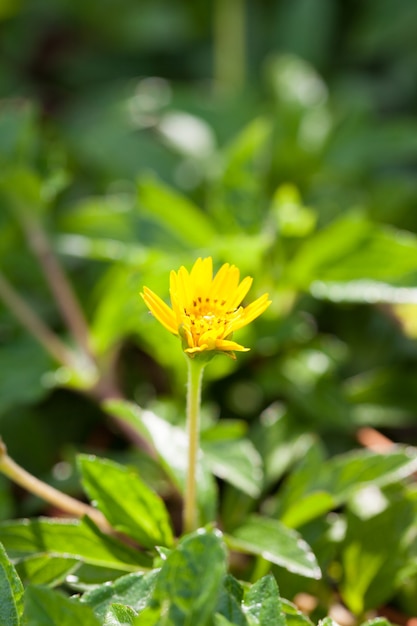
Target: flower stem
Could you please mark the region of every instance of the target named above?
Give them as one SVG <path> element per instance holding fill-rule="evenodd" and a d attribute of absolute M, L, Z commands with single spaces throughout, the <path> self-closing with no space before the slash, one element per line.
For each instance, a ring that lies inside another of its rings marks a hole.
<path fill-rule="evenodd" d="M 214 79 L 217 86 L 224 91 L 232 92 L 237 91 L 244 86 L 246 71 L 245 28 L 245 5 L 244 0 L 216 0 L 214 7 Z"/>
<path fill-rule="evenodd" d="M 197 465 L 199 446 L 200 414 L 201 390 L 203 373 L 206 363 L 196 359 L 187 358 L 188 364 L 187 410 L 188 457 L 186 484 L 184 499 L 183 522 L 184 532 L 191 532 L 197 529 L 198 525 L 197 492 L 196 489 Z"/>
<path fill-rule="evenodd" d="M 16 463 L 7 453 L 6 446 L 0 438 L 0 472 L 17 484 L 33 494 L 48 502 L 62 511 L 78 517 L 89 516 L 97 525 L 102 531 L 107 533 L 111 531 L 111 527 L 101 512 L 86 504 L 60 491 L 38 479 Z"/>

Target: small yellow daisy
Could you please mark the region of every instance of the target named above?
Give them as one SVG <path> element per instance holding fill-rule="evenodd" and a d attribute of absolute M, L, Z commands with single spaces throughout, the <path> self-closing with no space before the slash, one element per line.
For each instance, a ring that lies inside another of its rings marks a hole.
<path fill-rule="evenodd" d="M 190 272 L 183 266 L 177 272 L 172 271 L 170 275 L 170 288 L 171 308 L 157 295 L 145 286 L 141 294 L 147 306 L 159 322 L 172 333 L 182 338 L 185 352 L 191 357 L 209 351 L 225 352 L 234 357 L 234 351 L 245 351 L 250 350 L 229 339 L 233 333 L 248 324 L 264 312 L 271 302 L 266 293 L 244 308 L 241 303 L 251 287 L 252 278 L 248 276 L 240 282 L 240 273 L 238 267 L 225 263 L 213 278 L 213 259 L 209 257 L 204 259 L 198 258 Z"/>

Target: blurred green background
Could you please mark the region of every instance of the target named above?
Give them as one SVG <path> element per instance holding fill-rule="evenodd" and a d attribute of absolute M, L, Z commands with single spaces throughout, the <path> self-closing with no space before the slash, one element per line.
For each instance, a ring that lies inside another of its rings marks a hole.
<path fill-rule="evenodd" d="M 326 574 L 321 588 L 309 587 L 324 603 L 335 588 L 345 588 L 345 601 L 357 613 L 391 599 L 404 582 L 396 601 L 402 610 L 415 615 L 415 551 L 403 538 L 415 536 L 415 486 L 401 486 L 389 458 L 374 465 L 373 457 L 334 456 L 362 448 L 364 427 L 377 429 L 396 443 L 417 444 L 417 80 L 417 3 L 413 0 L 215 0 L 89 0 L 0 0 L 0 432 L 11 455 L 29 471 L 75 495 L 81 494 L 73 459 L 77 451 L 92 452 L 136 465 L 147 482 L 164 494 L 178 531 L 179 503 L 167 479 L 175 447 L 167 450 L 164 468 L 132 443 L 132 432 L 120 416 L 127 409 L 105 403 L 114 398 L 131 400 L 176 426 L 183 426 L 186 368 L 179 342 L 149 315 L 139 294 L 144 284 L 168 300 L 169 271 L 184 265 L 190 268 L 198 256 L 212 256 L 216 268 L 227 261 L 255 279 L 248 301 L 268 291 L 273 305 L 235 339 L 252 349 L 233 360 L 218 355 L 207 367 L 203 395 L 203 445 L 212 475 L 201 488 L 205 520 L 218 515 L 223 529 L 234 529 L 254 510 L 301 528 Z M 0 519 L 56 512 L 8 482 L 0 480 Z M 351 495 L 366 477 L 380 481 L 387 510 L 369 511 Z M 381 554 L 386 562 L 362 589 L 352 554 L 358 538 L 366 565 Z M 289 598 L 306 587 L 306 580 L 278 571 L 280 589 Z M 147 412 L 154 436 L 173 432 Z M 369 548 L 375 519 L 383 529 Z M 390 530 L 400 517 L 403 525 L 395 535 Z M 339 524 L 349 528 L 345 540 Z"/>
<path fill-rule="evenodd" d="M 179 344 L 149 316 L 138 293 L 145 284 L 167 299 L 169 270 L 191 265 L 198 256 L 213 255 L 216 266 L 229 261 L 254 278 L 251 298 L 268 291 L 274 301 L 268 312 L 238 336 L 252 350 L 234 362 L 219 356 L 208 366 L 204 395 L 207 425 L 220 419 L 242 420 L 265 459 L 268 451 L 259 415 L 272 404 L 285 419 L 288 439 L 296 432 L 315 432 L 330 455 L 357 446 L 356 433 L 363 425 L 379 428 L 395 441 L 416 442 L 417 359 L 415 318 L 417 298 L 417 119 L 417 5 L 415 0 L 344 0 L 229 0 L 118 0 L 81 2 L 77 0 L 0 0 L 0 278 L 0 430 L 11 454 L 30 471 L 75 490 L 70 468 L 74 450 L 103 450 L 117 457 L 130 452 L 121 430 L 107 421 L 99 400 L 120 394 L 178 424 L 183 420 L 185 366 Z M 95 364 L 91 369 L 67 329 L 42 268 L 42 254 L 34 241 L 41 232 L 59 259 L 87 319 Z M 73 370 L 52 358 L 18 320 L 4 292 L 13 288 L 41 320 L 81 356 Z M 37 511 L 43 508 L 5 483 L 0 513 L 2 517 Z M 272 483 L 293 459 L 292 455 L 270 474 Z"/>

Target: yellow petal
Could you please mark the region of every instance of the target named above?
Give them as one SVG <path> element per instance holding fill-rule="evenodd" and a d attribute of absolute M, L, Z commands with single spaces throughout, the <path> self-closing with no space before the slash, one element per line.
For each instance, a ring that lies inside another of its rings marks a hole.
<path fill-rule="evenodd" d="M 237 288 L 235 293 L 232 298 L 230 302 L 230 309 L 234 309 L 239 306 L 242 301 L 249 291 L 251 287 L 253 280 L 252 278 L 248 276 L 243 280 Z"/>
<path fill-rule="evenodd" d="M 158 321 L 169 331 L 174 334 L 178 334 L 178 327 L 176 322 L 176 318 L 174 313 L 162 299 L 148 288 L 144 286 L 144 290 L 141 295 L 149 309 Z"/>
<path fill-rule="evenodd" d="M 229 340 L 218 340 L 216 343 L 216 349 L 222 351 L 238 351 L 240 352 L 249 351 L 250 349 L 243 346 L 233 341 Z"/>
<path fill-rule="evenodd" d="M 243 309 L 243 313 L 241 317 L 232 322 L 230 326 L 233 332 L 245 326 L 263 313 L 267 309 L 271 302 L 268 298 L 268 294 L 263 294 L 262 296 L 253 302 Z"/>
<path fill-rule="evenodd" d="M 190 286 L 193 293 L 193 297 L 200 296 L 204 293 L 205 294 L 212 281 L 213 266 L 211 256 L 204 259 L 199 258 L 195 263 L 190 273 Z"/>

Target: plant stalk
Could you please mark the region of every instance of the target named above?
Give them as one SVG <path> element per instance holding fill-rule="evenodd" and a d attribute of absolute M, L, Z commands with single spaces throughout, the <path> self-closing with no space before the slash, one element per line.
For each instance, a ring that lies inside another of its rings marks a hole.
<path fill-rule="evenodd" d="M 245 0 L 216 0 L 214 10 L 214 80 L 217 87 L 224 91 L 230 92 L 237 91 L 243 87 L 246 79 L 245 21 Z"/>
<path fill-rule="evenodd" d="M 50 244 L 47 234 L 38 220 L 26 212 L 20 211 L 18 215 L 29 245 L 39 262 L 62 316 L 79 347 L 93 361 L 89 340 L 89 329 L 80 305 L 61 265 Z"/>
<path fill-rule="evenodd" d="M 195 358 L 187 358 L 188 364 L 187 409 L 188 460 L 184 499 L 183 520 L 183 526 L 184 532 L 192 532 L 198 528 L 197 488 L 196 490 L 199 446 L 201 393 L 202 381 L 205 363 Z"/>
<path fill-rule="evenodd" d="M 75 366 L 77 359 L 70 349 L 52 332 L 34 312 L 17 292 L 0 271 L 0 297 L 10 310 L 20 322 L 46 350 L 55 359 L 60 363 L 71 368 Z"/>
<path fill-rule="evenodd" d="M 0 472 L 17 484 L 38 497 L 56 507 L 60 510 L 76 517 L 82 517 L 86 515 L 91 518 L 102 531 L 107 533 L 112 530 L 110 525 L 100 511 L 66 494 L 38 479 L 16 463 L 7 453 L 6 446 L 0 438 Z"/>

